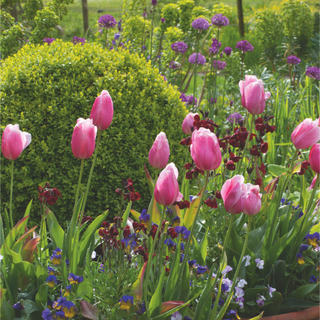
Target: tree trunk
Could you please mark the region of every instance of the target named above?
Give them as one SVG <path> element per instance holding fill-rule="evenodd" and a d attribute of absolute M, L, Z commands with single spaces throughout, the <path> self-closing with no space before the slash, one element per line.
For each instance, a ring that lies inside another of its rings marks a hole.
<path fill-rule="evenodd" d="M 10 15 L 15 19 L 15 22 L 18 22 L 18 17 L 17 4 L 15 3 L 12 7 L 10 11 Z"/>
<path fill-rule="evenodd" d="M 87 0 L 82 0 L 82 8 L 83 16 L 84 30 L 84 34 L 85 36 L 89 27 L 88 16 L 88 7 Z"/>
<path fill-rule="evenodd" d="M 242 0 L 237 0 L 238 17 L 239 25 L 239 32 L 241 37 L 245 36 L 244 35 L 244 28 L 243 13 Z"/>

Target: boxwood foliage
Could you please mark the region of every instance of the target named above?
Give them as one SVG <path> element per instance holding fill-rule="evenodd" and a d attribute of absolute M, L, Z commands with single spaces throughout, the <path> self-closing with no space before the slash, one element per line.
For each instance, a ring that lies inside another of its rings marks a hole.
<path fill-rule="evenodd" d="M 109 208 L 111 217 L 118 212 L 120 200 L 115 194 L 115 189 L 122 186 L 122 182 L 129 178 L 133 179 L 135 190 L 141 194 L 141 199 L 133 205 L 138 210 L 147 207 L 150 197 L 144 171 L 144 163 L 155 174 L 148 162 L 148 153 L 158 133 L 164 131 L 168 137 L 171 153 L 169 160 L 182 169 L 184 153 L 179 143 L 183 136 L 181 125 L 187 111 L 184 105 L 179 98 L 180 93 L 165 81 L 158 71 L 143 58 L 130 54 L 128 50 L 116 51 L 108 51 L 95 44 L 75 45 L 56 40 L 50 46 L 46 44 L 41 46 L 27 45 L 15 55 L 3 61 L 1 73 L 1 134 L 7 124 L 19 124 L 21 130 L 32 134 L 32 142 L 14 163 L 14 179 L 13 200 L 15 221 L 21 218 L 26 207 L 31 198 L 35 198 L 31 219 L 35 224 L 40 222 L 40 204 L 37 199 L 37 188 L 47 182 L 60 190 L 62 196 L 52 208 L 63 225 L 71 217 L 80 168 L 80 160 L 74 157 L 71 150 L 71 140 L 74 127 L 78 118 L 89 118 L 93 102 L 103 89 L 108 90 L 114 102 L 114 117 L 110 127 L 102 133 L 100 146 L 87 203 L 85 214 L 95 216 Z M 2 209 L 9 206 L 10 174 L 10 162 L 1 155 L 1 186 Z M 84 192 L 93 157 L 85 161 L 81 192 Z"/>

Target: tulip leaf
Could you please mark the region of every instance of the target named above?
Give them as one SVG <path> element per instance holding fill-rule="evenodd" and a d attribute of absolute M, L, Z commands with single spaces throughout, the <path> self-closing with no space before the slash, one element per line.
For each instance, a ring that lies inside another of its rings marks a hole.
<path fill-rule="evenodd" d="M 126 209 L 123 215 L 122 228 L 125 228 L 127 224 L 127 220 L 129 216 L 130 210 L 132 205 L 132 201 L 131 200 L 128 204 Z"/>
<path fill-rule="evenodd" d="M 197 196 L 198 197 L 194 197 L 191 203 L 189 208 L 186 211 L 184 217 L 184 226 L 189 230 L 193 224 L 198 207 L 200 203 L 201 193 L 204 192 L 203 189 L 203 187 Z"/>
<path fill-rule="evenodd" d="M 160 213 L 157 202 L 156 201 L 154 197 L 154 195 L 151 200 L 148 208 L 148 212 L 147 212 L 150 216 L 150 226 L 152 221 L 158 225 L 159 225 L 160 221 Z"/>
<path fill-rule="evenodd" d="M 64 233 L 63 229 L 60 226 L 54 214 L 51 210 L 47 209 L 46 213 L 47 215 L 47 220 L 48 230 L 50 235 L 54 242 L 57 247 L 62 248 L 63 245 Z"/>
<path fill-rule="evenodd" d="M 3 222 L 2 217 L 0 213 L 0 249 L 5 240 L 4 231 L 4 229 Z"/>
<path fill-rule="evenodd" d="M 269 164 L 267 167 L 269 173 L 275 177 L 277 177 L 281 175 L 286 174 L 288 172 L 288 168 L 287 168 L 283 166 L 273 164 Z"/>
<path fill-rule="evenodd" d="M 137 279 L 133 285 L 131 287 L 132 292 L 135 297 L 135 299 L 140 300 L 142 299 L 143 291 L 143 281 L 145 270 L 146 270 L 147 262 L 145 262 L 141 269 Z"/>
<path fill-rule="evenodd" d="M 43 306 L 47 303 L 48 299 L 48 285 L 46 283 L 42 283 L 44 284 L 41 284 L 36 295 L 35 300 L 36 303 L 39 308 L 39 309 L 43 310 Z"/>
<path fill-rule="evenodd" d="M 154 188 L 154 183 L 152 179 L 148 170 L 147 169 L 146 165 L 144 163 L 144 168 L 147 180 L 147 183 L 150 191 L 151 197 L 153 196 Z"/>
<path fill-rule="evenodd" d="M 132 209 L 131 208 L 130 212 L 135 220 L 138 222 L 139 222 L 140 213 Z"/>
<path fill-rule="evenodd" d="M 287 313 L 291 312 L 308 308 L 315 307 L 318 313 L 319 305 L 319 303 L 317 303 L 310 301 L 300 299 L 296 298 L 286 298 L 282 301 L 280 309 L 280 313 Z"/>
<path fill-rule="evenodd" d="M 164 281 L 164 279 L 166 271 L 166 267 L 164 265 L 162 272 L 156 289 L 150 301 L 149 308 L 151 317 L 156 317 L 154 316 L 160 315 L 161 311 L 162 301 L 162 293 Z"/>

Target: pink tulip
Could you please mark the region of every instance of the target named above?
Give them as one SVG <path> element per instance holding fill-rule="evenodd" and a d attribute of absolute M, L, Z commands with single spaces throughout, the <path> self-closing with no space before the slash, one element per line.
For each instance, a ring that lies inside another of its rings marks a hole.
<path fill-rule="evenodd" d="M 316 143 L 320 140 L 320 131 L 319 120 L 312 121 L 312 119 L 307 118 L 298 125 L 294 130 L 291 135 L 291 140 L 294 145 L 295 145 L 296 149 L 307 149 Z"/>
<path fill-rule="evenodd" d="M 89 158 L 93 154 L 95 147 L 95 140 L 97 131 L 97 127 L 93 125 L 93 119 L 85 119 L 79 118 L 73 132 L 71 144 L 72 151 L 75 157 L 81 159 L 85 159 Z"/>
<path fill-rule="evenodd" d="M 183 195 L 179 191 L 178 180 L 177 182 L 178 175 L 178 171 L 174 163 L 169 163 L 165 168 L 160 174 L 156 183 L 154 191 L 154 196 L 156 201 L 160 204 L 165 206 L 169 206 L 176 201 L 180 201 L 183 199 Z"/>
<path fill-rule="evenodd" d="M 215 134 L 208 129 L 201 127 L 200 126 L 199 130 L 195 130 L 192 134 L 192 144 L 190 148 L 192 157 L 194 161 L 198 168 L 202 170 L 208 171 L 217 169 L 220 166 L 222 159 L 219 143 L 217 138 Z"/>
<path fill-rule="evenodd" d="M 197 113 L 189 113 L 185 118 L 182 124 L 182 129 L 185 134 L 190 135 L 192 134 L 192 132 L 191 128 L 193 127 L 194 117 L 195 116 L 199 114 Z"/>
<path fill-rule="evenodd" d="M 10 160 L 14 160 L 18 158 L 23 150 L 31 143 L 31 134 L 19 130 L 19 125 L 17 124 L 14 125 L 11 124 L 7 125 L 3 133 L 2 140 L 2 152 L 4 157 Z"/>
<path fill-rule="evenodd" d="M 107 129 L 110 125 L 112 121 L 113 117 L 113 102 L 108 92 L 109 91 L 103 90 L 99 96 L 96 99 L 93 105 L 90 116 L 90 119 L 92 119 L 95 126 L 97 126 L 98 130 L 103 130 Z"/>
<path fill-rule="evenodd" d="M 308 191 L 312 190 L 314 187 L 316 183 L 317 178 L 317 174 L 316 174 L 312 181 L 310 187 L 309 185 Z"/>
<path fill-rule="evenodd" d="M 246 186 L 244 183 L 244 177 L 241 175 L 236 175 L 231 179 L 227 180 L 222 187 L 221 191 L 221 195 L 223 200 L 226 211 L 233 214 L 238 214 L 242 212 L 245 204 L 246 195 L 247 191 Z"/>
<path fill-rule="evenodd" d="M 262 194 L 259 193 L 260 189 L 261 188 L 257 185 L 253 185 L 249 183 L 247 184 L 246 185 L 246 195 L 245 202 L 243 210 L 243 213 L 249 215 L 254 215 L 258 213 L 260 211 L 261 207 L 261 200 Z"/>
<path fill-rule="evenodd" d="M 270 95 L 270 92 L 264 92 L 264 88 L 262 80 L 258 80 L 255 76 L 245 76 L 245 81 L 239 81 L 240 92 L 242 97 L 241 100 L 242 106 L 248 110 L 250 114 L 256 115 L 260 114 L 264 111 L 265 107 L 265 101 L 269 99 Z"/>
<path fill-rule="evenodd" d="M 320 143 L 314 144 L 310 151 L 309 157 L 309 161 L 311 168 L 315 173 L 320 174 Z"/>
<path fill-rule="evenodd" d="M 165 134 L 166 133 L 162 132 L 157 135 L 157 136 L 152 147 L 149 152 L 149 162 L 151 166 L 157 169 L 161 169 L 165 167 L 167 165 L 170 154 L 169 144 Z"/>

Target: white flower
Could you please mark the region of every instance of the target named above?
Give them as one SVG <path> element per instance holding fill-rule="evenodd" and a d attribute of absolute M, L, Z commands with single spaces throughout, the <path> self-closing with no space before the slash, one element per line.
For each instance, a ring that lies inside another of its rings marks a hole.
<path fill-rule="evenodd" d="M 230 292 L 233 282 L 229 279 L 228 278 L 224 278 L 222 281 L 222 283 L 229 287 L 227 291 L 226 289 L 226 292 Z"/>
<path fill-rule="evenodd" d="M 275 289 L 277 288 L 273 288 L 268 285 L 269 294 L 271 298 L 273 297 L 272 293 L 277 290 Z"/>
<path fill-rule="evenodd" d="M 3 257 L 0 253 L 0 262 L 3 258 Z"/>
<path fill-rule="evenodd" d="M 93 251 L 91 257 L 91 259 L 95 259 L 97 254 L 95 253 L 97 252 Z"/>
<path fill-rule="evenodd" d="M 257 266 L 259 269 L 263 269 L 264 267 L 264 261 L 260 259 L 255 259 L 256 264 L 257 262 Z"/>
<path fill-rule="evenodd" d="M 235 287 L 235 291 L 236 291 L 235 295 L 237 298 L 245 296 L 244 295 L 244 290 L 238 287 Z"/>
<path fill-rule="evenodd" d="M 249 266 L 250 264 L 251 256 L 247 255 L 245 256 L 244 256 L 242 261 L 246 260 L 245 263 L 245 267 Z"/>
<path fill-rule="evenodd" d="M 246 285 L 247 285 L 247 283 L 244 279 L 240 279 L 237 285 L 237 287 L 242 288 Z"/>
<path fill-rule="evenodd" d="M 173 313 L 171 317 L 171 320 L 182 320 L 182 316 L 179 312 L 178 310 L 177 312 Z"/>
<path fill-rule="evenodd" d="M 229 272 L 233 270 L 233 268 L 229 266 L 228 266 L 222 271 L 222 275 L 224 275 Z"/>

